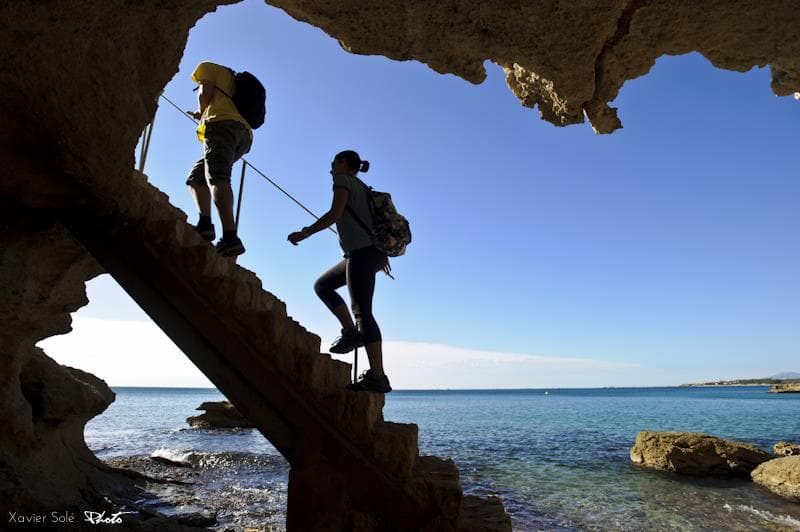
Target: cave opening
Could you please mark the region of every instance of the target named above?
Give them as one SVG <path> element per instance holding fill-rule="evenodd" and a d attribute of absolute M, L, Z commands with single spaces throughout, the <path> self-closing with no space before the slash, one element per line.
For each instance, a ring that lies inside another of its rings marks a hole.
<path fill-rule="evenodd" d="M 594 137 L 588 127 L 554 128 L 522 110 L 504 86 L 499 69 L 490 69 L 487 83 L 474 87 L 452 76 L 439 76 L 418 63 L 392 63 L 380 57 L 349 56 L 319 30 L 291 21 L 296 34 L 267 34 L 274 26 L 243 14 L 256 7 L 267 17 L 287 17 L 278 11 L 253 2 L 225 8 L 203 19 L 191 35 L 183 61 L 166 92 L 190 109 L 194 104 L 188 73 L 199 60 L 208 59 L 250 71 L 262 53 L 271 57 L 274 67 L 260 71 L 269 92 L 267 126 L 257 134 L 252 158 L 260 166 L 302 195 L 318 213 L 328 199 L 326 167 L 332 154 L 342 147 L 356 147 L 383 169 L 379 177 L 409 208 L 419 235 L 438 235 L 419 239 L 400 269 L 414 284 L 384 285 L 381 310 L 393 339 L 476 346 L 484 350 L 529 354 L 530 345 L 556 356 L 575 354 L 621 363 L 568 374 L 585 386 L 646 382 L 663 385 L 691 379 L 686 364 L 659 362 L 686 350 L 703 363 L 702 374 L 715 379 L 714 368 L 729 367 L 728 352 L 742 353 L 735 371 L 751 371 L 745 360 L 757 358 L 764 344 L 774 341 L 775 364 L 789 363 L 795 295 L 790 286 L 798 260 L 779 243 L 792 237 L 797 224 L 789 201 L 797 195 L 789 169 L 797 128 L 784 116 L 795 111 L 767 92 L 767 72 L 758 69 L 744 75 L 713 70 L 697 55 L 662 59 L 651 74 L 626 85 L 618 98 L 627 128 L 610 137 Z M 292 313 L 329 340 L 338 332 L 309 287 L 326 260 L 337 254 L 335 238 L 298 252 L 285 244 L 286 233 L 309 222 L 306 216 L 252 176 L 247 177 L 242 234 L 251 244 L 242 262 L 288 299 Z M 163 105 L 158 114 L 146 174 L 193 218 L 193 207 L 182 181 L 199 152 L 191 124 Z M 431 361 L 413 360 L 404 368 L 396 355 L 386 365 L 405 387 L 461 387 L 484 383 L 487 377 L 442 383 L 449 370 L 441 360 L 431 381 L 414 380 Z M 562 374 L 536 371 L 491 374 L 490 382 L 518 387 L 551 386 Z M 548 282 L 511 286 L 483 276 L 486 262 L 475 258 L 475 241 L 480 241 L 480 257 L 504 257 L 503 276 L 510 280 L 536 277 Z M 479 205 L 485 215 L 443 224 L 441 198 L 460 206 Z M 482 317 L 469 310 L 474 297 L 485 303 L 485 314 L 504 317 L 491 331 L 525 331 L 487 339 Z M 322 44 L 311 53 L 329 68 L 315 68 L 301 58 L 301 36 L 317 36 Z M 451 303 L 438 321 L 415 310 L 432 298 Z M 501 474 L 501 489 L 525 494 L 510 475 Z M 451 271 L 452 263 L 465 265 L 462 277 L 430 273 Z M 464 294 L 464 280 L 481 279 L 473 294 Z M 487 479 L 479 472 L 465 481 L 473 489 Z M 715 315 L 703 337 L 696 320 Z M 280 521 L 281 498 L 269 511 Z M 751 323 L 771 323 L 750 335 Z M 153 404 L 154 410 L 171 401 L 166 395 Z M 498 194 L 470 194 L 488 187 Z M 767 307 L 775 310 L 768 318 L 759 313 Z M 220 54 L 221 39 L 232 49 Z M 624 365 L 645 360 L 637 370 Z M 734 227 L 736 239 L 722 229 Z M 239 485 L 244 491 L 264 486 Z M 760 213 L 743 220 L 742 212 Z M 688 80 L 702 80 L 702 90 Z M 435 448 L 434 438 L 421 443 Z M 447 432 L 434 432 L 446 442 Z"/>

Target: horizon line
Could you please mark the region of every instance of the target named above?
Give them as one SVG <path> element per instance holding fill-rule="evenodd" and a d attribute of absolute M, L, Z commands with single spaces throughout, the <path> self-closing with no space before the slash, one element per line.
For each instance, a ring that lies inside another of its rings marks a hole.
<path fill-rule="evenodd" d="M 491 391 L 538 391 L 561 390 L 592 390 L 615 389 L 655 389 L 678 388 L 707 387 L 728 387 L 761 386 L 767 387 L 770 384 L 745 384 L 717 385 L 709 383 L 692 383 L 673 385 L 635 386 L 595 386 L 573 387 L 545 387 L 523 388 L 412 388 L 402 389 L 396 388 L 392 391 L 411 392 L 468 392 Z M 108 385 L 112 390 L 116 388 L 121 389 L 167 389 L 190 390 L 212 390 L 217 391 L 224 395 L 222 391 L 215 387 L 195 386 L 172 386 L 122 385 Z"/>

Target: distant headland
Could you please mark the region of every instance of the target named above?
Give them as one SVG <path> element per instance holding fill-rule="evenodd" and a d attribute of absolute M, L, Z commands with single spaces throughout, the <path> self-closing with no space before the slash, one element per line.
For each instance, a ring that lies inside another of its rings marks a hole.
<path fill-rule="evenodd" d="M 680 387 L 703 387 L 726 386 L 771 386 L 792 384 L 796 384 L 800 385 L 800 373 L 796 372 L 783 372 L 770 377 L 743 379 L 736 379 L 712 381 L 697 383 L 681 384 Z"/>

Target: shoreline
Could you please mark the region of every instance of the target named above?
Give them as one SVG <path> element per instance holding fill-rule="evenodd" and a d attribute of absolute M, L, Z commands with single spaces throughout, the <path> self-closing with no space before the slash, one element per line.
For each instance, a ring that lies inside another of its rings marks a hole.
<path fill-rule="evenodd" d="M 767 383 L 733 383 L 729 384 L 683 384 L 676 386 L 680 388 L 703 387 L 768 387 L 773 386 L 773 384 Z"/>

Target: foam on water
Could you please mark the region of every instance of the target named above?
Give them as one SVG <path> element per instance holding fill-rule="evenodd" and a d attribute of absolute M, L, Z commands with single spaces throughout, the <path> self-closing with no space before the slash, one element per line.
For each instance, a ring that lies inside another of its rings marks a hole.
<path fill-rule="evenodd" d="M 738 505 L 732 506 L 726 503 L 723 507 L 727 510 L 732 513 L 736 511 L 748 513 L 756 516 L 766 521 L 777 524 L 790 527 L 796 530 L 800 530 L 800 519 L 795 519 L 787 515 L 776 515 L 766 510 L 760 510 L 748 505 Z"/>

